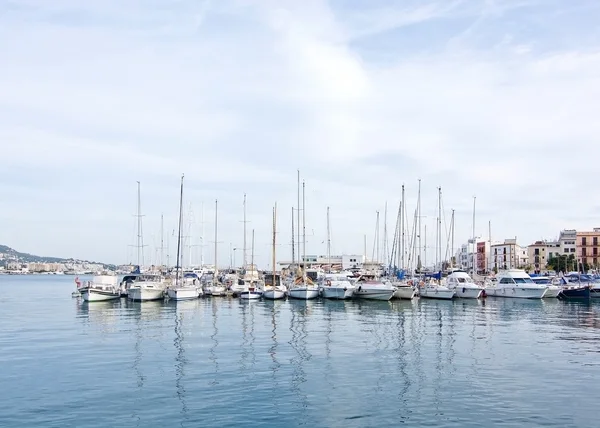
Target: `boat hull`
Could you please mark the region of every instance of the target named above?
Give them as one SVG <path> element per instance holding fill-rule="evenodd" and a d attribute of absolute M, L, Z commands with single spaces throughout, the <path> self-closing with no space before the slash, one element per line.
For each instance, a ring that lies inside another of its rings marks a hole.
<path fill-rule="evenodd" d="M 378 288 L 372 288 L 364 286 L 359 286 L 354 292 L 354 297 L 362 299 L 373 300 L 379 300 L 386 301 L 391 299 L 396 291 L 395 288 L 386 289 L 377 287 Z"/>
<path fill-rule="evenodd" d="M 281 299 L 285 298 L 285 291 L 278 289 L 268 289 L 263 292 L 263 296 L 265 299 L 274 300 Z"/>
<path fill-rule="evenodd" d="M 399 286 L 401 287 L 397 287 L 396 291 L 394 292 L 393 297 L 399 299 L 405 299 L 409 300 L 413 299 L 416 295 L 416 290 L 411 286 Z"/>
<path fill-rule="evenodd" d="M 458 287 L 454 290 L 455 292 L 455 296 L 459 298 L 468 298 L 477 299 L 481 297 L 483 293 L 483 289 L 478 287 Z"/>
<path fill-rule="evenodd" d="M 552 285 L 547 287 L 547 290 L 543 297 L 546 298 L 557 298 L 559 294 L 561 291 L 561 287 L 554 285 Z"/>
<path fill-rule="evenodd" d="M 562 300 L 586 300 L 590 299 L 592 294 L 589 286 L 568 286 L 561 289 L 557 297 Z"/>
<path fill-rule="evenodd" d="M 426 287 L 420 289 L 420 297 L 432 299 L 449 300 L 453 299 L 455 295 L 455 290 L 452 290 L 445 287 Z"/>
<path fill-rule="evenodd" d="M 167 295 L 169 299 L 178 301 L 185 300 L 193 300 L 198 298 L 198 290 L 194 287 L 181 287 L 177 288 L 167 288 Z"/>
<path fill-rule="evenodd" d="M 211 295 L 216 297 L 225 296 L 226 294 L 226 288 L 223 286 L 213 286 L 211 290 Z"/>
<path fill-rule="evenodd" d="M 289 297 L 291 298 L 303 300 L 309 300 L 317 298 L 319 296 L 319 292 L 318 288 L 306 287 L 297 287 L 289 290 Z"/>
<path fill-rule="evenodd" d="M 120 299 L 121 296 L 119 290 L 108 290 L 96 289 L 90 288 L 92 289 L 85 289 L 81 291 L 81 295 L 84 301 L 90 302 L 101 301 L 106 301 L 111 300 Z"/>
<path fill-rule="evenodd" d="M 323 298 L 341 300 L 352 298 L 354 291 L 354 287 L 341 287 L 327 286 L 322 288 L 322 294 Z"/>
<path fill-rule="evenodd" d="M 261 298 L 261 293 L 256 291 L 246 291 L 239 293 L 239 298 L 242 300 L 257 300 Z"/>
<path fill-rule="evenodd" d="M 159 300 L 164 297 L 164 292 L 162 289 L 154 288 L 150 288 L 130 287 L 128 291 L 128 299 L 135 301 L 144 301 Z"/>
<path fill-rule="evenodd" d="M 522 287 L 509 287 L 497 288 L 491 287 L 485 289 L 487 296 L 510 298 L 542 299 L 547 291 L 547 287 L 535 287 L 537 288 L 529 287 L 528 288 Z"/>

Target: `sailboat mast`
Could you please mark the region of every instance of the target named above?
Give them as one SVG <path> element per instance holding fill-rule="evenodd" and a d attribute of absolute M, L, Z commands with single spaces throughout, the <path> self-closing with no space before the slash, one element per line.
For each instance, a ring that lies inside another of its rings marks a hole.
<path fill-rule="evenodd" d="M 401 251 L 401 262 L 400 266 L 403 271 L 405 268 L 405 228 L 404 224 L 405 218 L 404 214 L 405 200 L 405 187 L 403 183 L 402 188 L 402 192 L 401 211 L 400 216 L 401 214 L 401 245 L 400 243 Z"/>
<path fill-rule="evenodd" d="M 294 222 L 294 207 L 292 207 L 291 227 L 291 240 L 292 250 L 292 265 L 295 265 L 296 260 L 295 241 Z"/>
<path fill-rule="evenodd" d="M 476 196 L 474 196 L 473 199 L 473 214 L 472 227 L 473 249 L 472 261 L 473 265 L 473 274 L 477 273 L 476 260 L 476 250 L 475 229 L 475 216 L 476 200 Z"/>
<path fill-rule="evenodd" d="M 455 211 L 453 208 L 452 212 L 451 227 L 451 256 L 450 254 L 451 260 L 451 266 L 453 269 L 454 265 L 454 238 L 455 228 Z"/>
<path fill-rule="evenodd" d="M 389 264 L 388 256 L 389 256 L 388 251 L 388 247 L 387 226 L 387 201 L 385 202 L 384 213 L 384 220 L 383 235 L 384 233 L 383 242 L 383 250 L 382 248 L 384 262 Z"/>
<path fill-rule="evenodd" d="M 306 266 L 305 268 L 306 260 L 306 230 L 305 219 L 306 221 L 305 212 L 305 183 L 303 179 L 302 184 L 302 212 L 303 246 L 303 274 L 304 284 L 306 281 Z"/>
<path fill-rule="evenodd" d="M 243 266 L 245 267 L 247 263 L 247 245 L 246 238 L 247 240 L 246 225 L 247 221 L 246 220 L 246 193 L 244 193 L 243 208 L 243 224 L 244 222 L 243 231 Z"/>
<path fill-rule="evenodd" d="M 218 229 L 218 200 L 215 200 L 215 220 L 214 241 L 215 239 L 214 248 L 214 274 L 213 279 L 216 283 L 217 273 L 218 275 L 217 253 L 218 243 L 217 239 L 218 237 L 217 233 Z"/>
<path fill-rule="evenodd" d="M 300 260 L 301 256 L 300 245 L 301 242 L 300 237 L 300 186 L 300 172 L 301 171 L 297 170 L 297 200 L 298 198 L 297 205 L 298 209 L 297 214 L 297 223 L 298 235 L 297 239 L 298 251 L 298 257 L 299 261 L 298 266 L 299 268 L 301 263 L 304 268 L 304 260 Z"/>
<path fill-rule="evenodd" d="M 143 263 L 143 248 L 142 227 L 141 204 L 141 198 L 140 181 L 137 181 L 137 263 L 140 268 L 140 270 Z"/>
<path fill-rule="evenodd" d="M 420 271 L 422 267 L 421 263 L 422 253 L 421 238 L 422 234 L 421 207 L 421 178 L 418 181 L 418 188 L 417 209 L 418 215 L 417 219 L 418 223 L 418 246 L 417 267 Z"/>
<path fill-rule="evenodd" d="M 331 270 L 331 249 L 330 228 L 330 207 L 327 207 L 327 243 L 328 271 L 330 274 Z"/>
<path fill-rule="evenodd" d="M 201 238 L 201 254 L 200 261 L 201 269 L 204 265 L 204 256 L 205 238 L 204 217 L 204 202 L 202 202 L 201 207 L 201 220 L 202 224 L 201 233 L 202 233 Z"/>
<path fill-rule="evenodd" d="M 255 233 L 254 229 L 252 229 L 252 233 L 251 248 L 251 268 L 254 273 L 255 268 L 254 265 L 254 245 L 255 239 L 254 241 Z"/>
<path fill-rule="evenodd" d="M 441 193 L 442 191 L 440 186 L 438 189 L 438 212 L 437 227 L 436 260 L 436 267 L 441 270 L 441 257 L 442 239 L 441 234 L 442 230 L 441 225 Z"/>
<path fill-rule="evenodd" d="M 273 210 L 273 225 L 272 248 L 272 284 L 273 290 L 275 290 L 276 284 L 276 279 L 275 281 L 276 275 L 276 216 L 277 204 L 276 201 Z M 293 208 L 292 210 L 292 221 L 293 219 Z M 293 238 L 293 232 L 292 235 Z"/>
<path fill-rule="evenodd" d="M 182 218 L 183 220 L 182 212 L 183 188 L 184 174 L 182 174 L 181 180 L 180 195 L 179 214 L 178 229 L 177 250 L 176 273 L 175 284 L 177 285 L 179 282 L 179 272 L 181 264 L 180 262 L 181 252 L 181 238 Z"/>
<path fill-rule="evenodd" d="M 160 262 L 161 270 L 164 265 L 164 217 L 162 213 L 161 216 L 161 225 L 160 232 L 161 236 L 160 247 Z"/>

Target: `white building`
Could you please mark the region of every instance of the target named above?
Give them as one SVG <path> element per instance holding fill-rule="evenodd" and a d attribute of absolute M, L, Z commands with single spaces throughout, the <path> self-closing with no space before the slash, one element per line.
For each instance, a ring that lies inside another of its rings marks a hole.
<path fill-rule="evenodd" d="M 343 270 L 362 267 L 365 262 L 365 258 L 364 255 L 332 255 L 330 258 L 325 255 L 307 255 L 303 259 L 309 268 L 325 267 L 331 264 L 331 267 L 336 270 Z M 277 263 L 284 268 L 293 264 L 291 261 L 281 261 Z"/>
<path fill-rule="evenodd" d="M 506 269 L 525 268 L 528 264 L 529 260 L 527 247 L 526 249 L 518 245 L 515 238 L 511 239 L 506 239 L 503 243 L 491 245 L 490 250 L 491 264 L 491 269 L 499 270 Z"/>
<path fill-rule="evenodd" d="M 571 254 L 576 255 L 576 245 L 577 233 L 575 229 L 571 229 L 561 231 L 559 237 L 560 253 L 567 255 Z"/>
<path fill-rule="evenodd" d="M 456 255 L 456 266 L 469 272 L 473 272 L 473 268 L 474 254 L 475 256 L 475 261 L 477 268 L 477 273 L 482 274 L 487 270 L 489 265 L 490 244 L 489 240 L 485 240 L 480 237 L 476 237 L 475 240 L 471 239 L 470 238 L 466 244 L 461 245 Z"/>

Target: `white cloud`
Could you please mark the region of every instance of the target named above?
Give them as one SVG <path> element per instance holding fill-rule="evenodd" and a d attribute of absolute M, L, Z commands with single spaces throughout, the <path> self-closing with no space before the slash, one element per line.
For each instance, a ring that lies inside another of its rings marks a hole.
<path fill-rule="evenodd" d="M 256 231 L 261 263 L 268 260 L 272 203 L 279 201 L 281 254 L 289 255 L 290 208 L 296 204 L 296 168 L 300 168 L 307 183 L 307 227 L 311 232 L 309 252 L 325 252 L 325 206 L 331 206 L 335 251 L 362 252 L 365 233 L 370 251 L 376 214 L 388 200 L 388 227 L 392 230 L 402 182 L 407 185 L 409 217 L 415 207 L 417 179 L 422 178 L 423 212 L 435 217 L 437 185 L 443 187 L 445 207 L 457 209 L 457 242 L 470 235 L 472 196 L 477 194 L 479 234 L 487 234 L 487 222 L 491 219 L 494 237 L 518 235 L 523 242 L 556 235 L 559 227 L 591 227 L 592 207 L 578 207 L 578 217 L 559 200 L 580 195 L 591 201 L 596 196 L 592 181 L 580 182 L 581 158 L 589 169 L 600 153 L 597 143 L 600 77 L 599 44 L 569 45 L 566 39 L 555 49 L 548 49 L 550 34 L 523 33 L 531 10 L 552 19 L 537 2 L 412 2 L 397 10 L 370 4 L 364 9 L 345 9 L 322 2 L 165 2 L 157 0 L 142 7 L 136 2 L 27 1 L 11 3 L 0 19 L 0 37 L 11 42 L 0 46 L 0 147 L 6 167 L 1 173 L 0 195 L 11 202 L 1 217 L 15 226 L 0 235 L 0 241 L 24 251 L 122 261 L 130 240 L 131 214 L 135 209 L 135 180 L 142 180 L 146 230 L 156 236 L 160 212 L 172 223 L 177 205 L 177 182 L 182 171 L 186 173 L 186 195 L 197 211 L 203 200 L 208 211 L 217 198 L 220 202 L 220 260 L 229 260 L 228 245 L 241 246 L 241 201 L 244 191 L 249 195 L 249 216 Z M 409 40 L 412 33 L 416 47 L 421 36 L 435 44 L 435 50 L 396 46 L 395 38 Z M 586 30 L 563 21 L 563 33 Z M 207 235 L 213 218 L 207 214 Z M 65 208 L 75 202 L 77 210 Z"/>

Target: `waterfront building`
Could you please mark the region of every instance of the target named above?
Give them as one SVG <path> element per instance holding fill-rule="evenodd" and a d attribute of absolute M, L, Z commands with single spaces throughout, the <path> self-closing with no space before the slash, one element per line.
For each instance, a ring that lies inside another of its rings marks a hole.
<path fill-rule="evenodd" d="M 514 269 L 523 268 L 527 266 L 529 260 L 527 248 L 524 248 L 518 245 L 516 237 L 509 239 L 505 239 L 503 243 L 492 244 L 490 248 L 491 258 L 491 266 L 493 270 L 508 269 Z"/>
<path fill-rule="evenodd" d="M 533 273 L 539 273 L 547 271 L 547 264 L 552 257 L 556 257 L 561 254 L 560 241 L 537 241 L 527 247 L 529 265 L 531 266 Z"/>
<path fill-rule="evenodd" d="M 574 229 L 567 229 L 561 231 L 559 237 L 560 250 L 561 254 L 569 255 L 572 254 L 576 255 L 576 251 L 577 231 Z"/>
<path fill-rule="evenodd" d="M 364 255 L 333 255 L 329 257 L 325 255 L 308 255 L 303 259 L 303 264 L 306 264 L 307 268 L 327 268 L 331 263 L 331 270 L 342 270 L 362 268 L 365 263 L 365 259 Z M 282 267 L 288 267 L 293 264 L 293 261 L 283 261 L 277 263 Z"/>
<path fill-rule="evenodd" d="M 587 265 L 594 268 L 598 268 L 598 261 L 600 257 L 600 228 L 595 228 L 591 231 L 576 232 L 576 256 L 579 263 L 583 264 L 584 269 L 586 264 Z"/>

